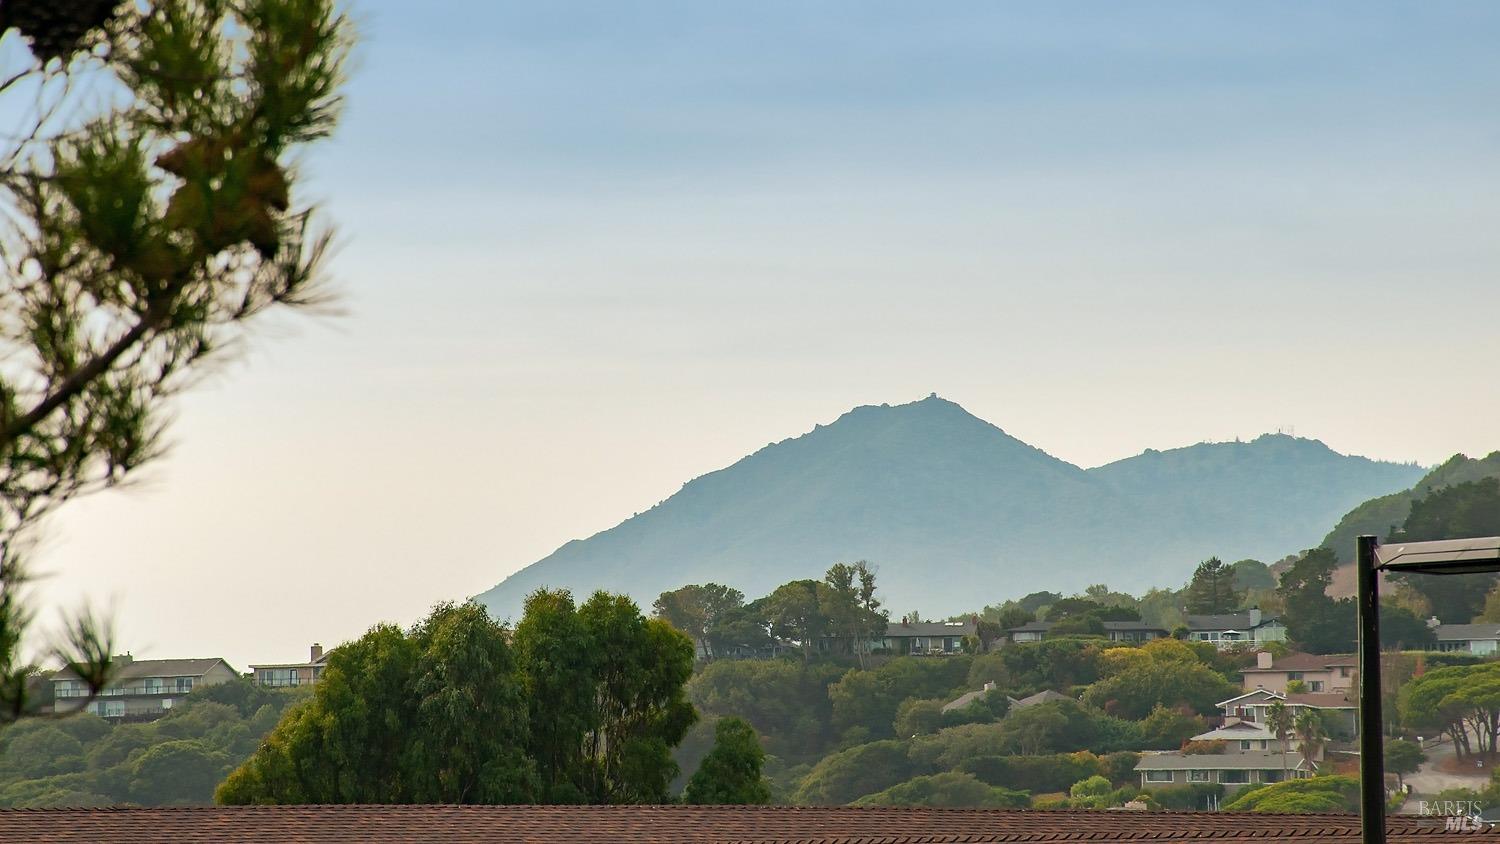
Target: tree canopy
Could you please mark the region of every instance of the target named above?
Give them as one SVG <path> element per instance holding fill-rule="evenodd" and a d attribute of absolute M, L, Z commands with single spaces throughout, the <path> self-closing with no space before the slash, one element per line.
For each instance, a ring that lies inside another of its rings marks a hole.
<path fill-rule="evenodd" d="M 683 690 L 692 668 L 692 643 L 663 621 L 643 618 L 628 598 L 600 593 L 578 608 L 566 592 L 541 592 L 528 599 L 527 611 L 513 635 L 475 604 L 439 605 L 427 619 L 407 631 L 385 624 L 333 651 L 312 699 L 288 712 L 258 752 L 226 779 L 215 797 L 221 803 L 382 803 L 405 802 L 482 803 L 555 802 L 625 803 L 664 802 L 678 769 L 670 754 L 697 717 Z"/>
<path fill-rule="evenodd" d="M 721 805 L 764 804 L 770 802 L 770 789 L 762 774 L 764 752 L 752 727 L 741 718 L 728 717 L 719 720 L 715 727 L 715 743 L 689 782 L 684 793 L 684 802 L 691 804 Z"/>

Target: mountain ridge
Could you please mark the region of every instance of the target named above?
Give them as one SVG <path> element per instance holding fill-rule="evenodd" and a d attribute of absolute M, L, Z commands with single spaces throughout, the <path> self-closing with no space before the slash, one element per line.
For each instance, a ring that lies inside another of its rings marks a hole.
<path fill-rule="evenodd" d="M 1203 444 L 1141 454 L 1086 470 L 1014 437 L 936 394 L 907 404 L 859 406 L 806 433 L 769 444 L 722 468 L 700 475 L 651 508 L 585 539 L 575 539 L 476 597 L 500 617 L 517 617 L 522 596 L 541 586 L 622 591 L 647 605 L 661 590 L 714 579 L 755 595 L 795 577 L 817 576 L 833 562 L 866 558 L 879 567 L 885 594 L 928 613 L 955 612 L 1038 589 L 1076 589 L 1102 580 L 1119 589 L 1178 583 L 1197 561 L 1214 553 L 1231 557 L 1288 553 L 1281 544 L 1295 540 L 1310 547 L 1336 517 L 1360 501 L 1410 485 L 1421 468 L 1341 455 L 1317 441 L 1268 434 L 1249 443 Z M 1188 492 L 1163 480 L 1184 474 L 1198 476 Z M 1313 511 L 1304 516 L 1283 505 L 1288 498 Z M 1160 577 L 1163 565 L 1172 565 L 1172 577 Z M 1288 491 L 1291 478 L 1306 488 Z"/>

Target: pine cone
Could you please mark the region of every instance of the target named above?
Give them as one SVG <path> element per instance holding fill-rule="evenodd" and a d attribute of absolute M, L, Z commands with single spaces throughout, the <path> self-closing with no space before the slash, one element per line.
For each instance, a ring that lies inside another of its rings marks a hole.
<path fill-rule="evenodd" d="M 86 35 L 92 30 L 103 26 L 116 14 L 117 0 L 0 0 L 0 34 L 14 26 L 30 42 L 35 55 L 44 66 L 51 58 L 58 57 L 65 61 L 80 48 Z"/>

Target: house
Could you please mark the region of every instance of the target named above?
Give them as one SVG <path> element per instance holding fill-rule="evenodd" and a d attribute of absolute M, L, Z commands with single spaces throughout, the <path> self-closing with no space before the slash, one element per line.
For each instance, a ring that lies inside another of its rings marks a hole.
<path fill-rule="evenodd" d="M 1238 720 L 1230 721 L 1219 727 L 1192 737 L 1192 741 L 1223 741 L 1230 751 L 1268 751 L 1281 749 L 1274 733 L 1262 724 Z"/>
<path fill-rule="evenodd" d="M 1320 655 L 1296 653 L 1275 659 L 1271 653 L 1262 651 L 1256 654 L 1257 666 L 1241 670 L 1243 686 L 1247 691 L 1261 688 L 1280 693 L 1286 692 L 1288 681 L 1302 681 L 1305 692 L 1316 693 L 1348 692 L 1353 686 L 1357 662 L 1353 655 Z"/>
<path fill-rule="evenodd" d="M 316 683 L 321 678 L 329 656 L 319 643 L 313 643 L 309 651 L 309 658 L 306 662 L 258 665 L 251 665 L 252 679 L 258 685 L 275 688 L 294 687 Z"/>
<path fill-rule="evenodd" d="M 1479 655 L 1490 655 L 1500 652 L 1500 624 L 1485 623 L 1475 624 L 1439 624 L 1434 629 L 1437 639 L 1436 650 L 1450 652 L 1466 652 Z"/>
<path fill-rule="evenodd" d="M 1223 741 L 1228 752 L 1273 751 L 1300 752 L 1301 744 L 1293 734 L 1289 734 L 1284 748 L 1273 731 L 1264 724 L 1234 719 L 1230 719 L 1221 726 L 1192 737 L 1192 741 Z M 1323 759 L 1323 751 L 1320 747 L 1314 757 L 1316 761 Z"/>
<path fill-rule="evenodd" d="M 1014 643 L 1032 642 L 1042 640 L 1050 630 L 1053 625 L 1049 622 L 1039 621 L 1033 621 L 1023 625 L 1006 631 L 1010 639 Z"/>
<path fill-rule="evenodd" d="M 1239 812 L 1207 813 L 1080 810 L 1010 810 L 916 806 L 884 807 L 633 805 L 601 806 L 527 805 L 405 805 L 285 805 L 122 808 L 0 809 L 0 841 L 29 842 L 214 842 L 218 844 L 255 844 L 292 838 L 304 844 L 440 844 L 559 844 L 591 841 L 621 844 L 705 844 L 728 841 L 755 842 L 817 841 L 821 844 L 868 844 L 898 840 L 915 844 L 962 841 L 974 844 L 1053 844 L 1060 841 L 1103 842 L 1274 842 L 1278 844 L 1360 844 L 1359 815 L 1295 815 Z M 1500 834 L 1488 829 L 1453 831 L 1439 818 L 1391 814 L 1386 823 L 1388 844 L 1474 844 Z"/>
<path fill-rule="evenodd" d="M 1141 642 L 1166 637 L 1170 634 L 1164 628 L 1141 621 L 1102 621 L 1105 634 L 1110 641 L 1123 642 Z M 1034 621 L 1007 631 L 1013 643 L 1032 641 L 1039 641 L 1047 636 L 1054 624 L 1050 622 Z"/>
<path fill-rule="evenodd" d="M 978 625 L 974 620 L 935 622 L 917 622 L 904 617 L 900 621 L 888 623 L 885 634 L 875 647 L 894 654 L 905 655 L 944 655 L 963 652 L 965 637 L 977 637 Z"/>
<path fill-rule="evenodd" d="M 1223 784 L 1226 794 L 1254 785 L 1304 778 L 1311 776 L 1306 762 L 1299 754 L 1258 751 L 1215 754 L 1185 754 L 1179 751 L 1144 753 L 1134 769 L 1141 774 L 1141 787 L 1145 789 L 1211 783 Z"/>
<path fill-rule="evenodd" d="M 1272 641 L 1286 641 L 1286 626 L 1276 617 L 1265 617 L 1259 608 L 1251 608 L 1242 612 L 1212 615 L 1187 615 L 1187 625 L 1190 640 L 1196 641 L 1211 642 L 1221 649 L 1225 649 Z"/>
<path fill-rule="evenodd" d="M 982 689 L 964 693 L 941 707 L 941 711 L 945 713 L 952 711 L 962 710 L 980 699 L 986 694 L 996 688 L 996 684 L 992 681 L 985 683 Z"/>
<path fill-rule="evenodd" d="M 166 714 L 179 701 L 195 688 L 219 684 L 236 679 L 237 674 L 222 658 L 181 659 L 136 659 L 128 655 L 112 657 L 114 676 L 109 684 L 90 702 L 87 684 L 71 669 L 65 668 L 53 674 L 54 713 L 67 713 L 85 710 L 101 717 L 114 720 L 151 720 Z"/>
<path fill-rule="evenodd" d="M 1233 719 L 1260 724 L 1267 723 L 1267 712 L 1272 704 L 1279 701 L 1296 716 L 1303 710 L 1309 709 L 1328 714 L 1329 732 L 1336 737 L 1341 734 L 1350 738 L 1357 735 L 1357 708 L 1346 693 L 1280 693 L 1265 689 L 1257 689 L 1216 704 L 1224 713 L 1225 720 Z"/>
<path fill-rule="evenodd" d="M 1074 699 L 1053 690 L 1045 690 L 1020 699 L 1009 698 L 1010 710 L 1022 709 L 1039 704 L 1061 701 L 1070 701 Z"/>

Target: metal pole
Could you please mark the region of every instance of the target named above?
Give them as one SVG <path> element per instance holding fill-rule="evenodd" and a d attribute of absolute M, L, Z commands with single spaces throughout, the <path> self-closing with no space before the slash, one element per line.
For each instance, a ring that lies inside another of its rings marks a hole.
<path fill-rule="evenodd" d="M 1384 844 L 1386 799 L 1384 782 L 1379 617 L 1379 594 L 1375 552 L 1378 542 L 1375 536 L 1358 536 L 1356 561 L 1358 589 L 1357 596 L 1358 633 L 1360 773 L 1362 836 L 1363 844 Z"/>

